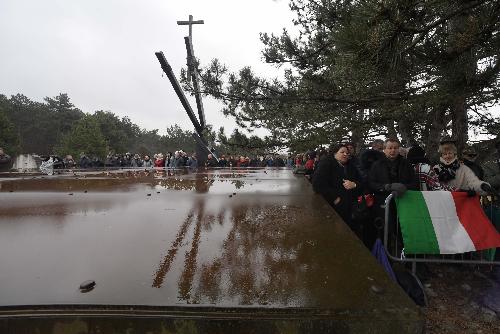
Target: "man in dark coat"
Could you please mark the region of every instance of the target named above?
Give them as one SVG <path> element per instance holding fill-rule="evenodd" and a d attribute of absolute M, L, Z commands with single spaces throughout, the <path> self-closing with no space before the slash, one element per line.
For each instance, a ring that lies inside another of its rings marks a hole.
<path fill-rule="evenodd" d="M 218 162 L 214 157 L 212 154 L 208 154 L 207 159 L 205 163 L 205 166 L 210 168 L 214 167 L 218 167 Z"/>
<path fill-rule="evenodd" d="M 374 162 L 369 173 L 369 187 L 374 193 L 377 202 L 381 204 L 385 201 L 385 199 L 392 191 L 396 191 L 401 196 L 407 189 L 418 190 L 415 177 L 414 170 L 410 163 L 403 157 L 399 153 L 400 145 L 398 139 L 387 139 L 384 143 L 384 157 Z"/>
<path fill-rule="evenodd" d="M 397 197 L 403 195 L 406 190 L 419 190 L 416 180 L 414 169 L 410 163 L 403 157 L 399 154 L 400 142 L 396 139 L 391 138 L 384 141 L 384 150 L 383 148 L 384 157 L 374 162 L 370 170 L 368 178 L 369 187 L 374 194 L 375 199 L 373 208 L 374 210 L 374 219 L 384 219 L 384 209 L 381 207 L 384 203 L 388 195 L 392 192 L 396 192 Z M 377 231 L 375 226 L 366 226 L 364 239 L 365 243 L 368 247 L 373 244 L 377 236 Z M 395 219 L 395 205 L 390 205 L 393 209 L 391 212 L 391 221 Z M 390 225 L 394 224 L 390 222 Z"/>

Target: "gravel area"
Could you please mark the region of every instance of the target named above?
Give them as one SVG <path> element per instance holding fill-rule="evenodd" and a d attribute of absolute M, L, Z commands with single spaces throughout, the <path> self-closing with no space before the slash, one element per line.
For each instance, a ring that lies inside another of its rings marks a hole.
<path fill-rule="evenodd" d="M 426 333 L 437 333 L 441 334 L 448 333 L 469 333 L 500 334 L 500 267 L 482 266 L 433 264 L 427 265 L 428 273 L 423 281 L 428 299 L 428 306 L 422 309 L 426 317 Z"/>

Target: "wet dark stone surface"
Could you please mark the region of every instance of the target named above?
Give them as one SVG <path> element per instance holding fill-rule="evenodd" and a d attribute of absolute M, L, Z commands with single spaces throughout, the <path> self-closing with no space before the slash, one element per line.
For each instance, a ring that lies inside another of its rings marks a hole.
<path fill-rule="evenodd" d="M 352 328 L 391 321 L 391 326 L 384 325 L 385 331 L 418 332 L 422 327 L 422 313 L 387 275 L 353 234 L 321 197 L 313 193 L 308 182 L 285 169 L 259 169 L 229 170 L 201 170 L 197 173 L 158 170 L 71 172 L 53 176 L 12 176 L 0 180 L 0 312 L 21 312 L 26 306 L 29 310 L 62 308 L 68 312 L 69 305 L 89 308 L 104 313 L 111 306 L 120 309 L 130 306 L 148 313 L 151 307 L 180 312 L 200 308 L 213 308 L 229 313 L 247 312 L 251 309 L 265 310 L 255 314 L 255 319 L 277 312 L 276 317 L 298 328 L 318 317 L 325 319 L 321 326 Z M 80 293 L 78 285 L 90 276 L 100 286 L 87 293 Z M 291 310 L 304 316 L 296 325 L 287 314 Z M 213 314 L 206 310 L 205 316 L 209 318 Z"/>

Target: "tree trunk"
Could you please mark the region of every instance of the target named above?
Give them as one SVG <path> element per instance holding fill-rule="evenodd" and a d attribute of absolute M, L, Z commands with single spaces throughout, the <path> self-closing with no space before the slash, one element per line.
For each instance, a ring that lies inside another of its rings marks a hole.
<path fill-rule="evenodd" d="M 426 154 L 429 159 L 434 162 L 438 161 L 439 157 L 438 149 L 439 147 L 439 143 L 441 139 L 441 135 L 446 125 L 445 120 L 445 116 L 447 108 L 443 105 L 439 105 L 431 110 L 428 125 L 427 131 L 428 135 L 425 148 Z"/>
<path fill-rule="evenodd" d="M 412 130 L 410 125 L 407 119 L 402 119 L 398 121 L 397 120 L 399 132 L 401 136 L 403 146 L 409 147 L 416 144 L 415 136 L 414 135 L 414 131 Z"/>
<path fill-rule="evenodd" d="M 451 112 L 452 114 L 452 135 L 456 142 L 457 150 L 460 155 L 465 146 L 468 140 L 468 121 L 467 112 L 466 101 L 465 97 L 461 96 L 457 96 L 453 104 Z"/>
<path fill-rule="evenodd" d="M 397 133 L 394 122 L 393 120 L 388 120 L 386 124 L 387 130 L 387 134 L 388 138 L 398 138 Z"/>
<path fill-rule="evenodd" d="M 364 109 L 360 109 L 356 111 L 356 122 L 357 126 L 353 127 L 351 133 L 351 141 L 354 145 L 356 150 L 356 153 L 359 153 L 362 148 L 364 148 L 366 132 L 363 125 L 362 126 L 365 117 L 364 116 L 365 111 Z"/>

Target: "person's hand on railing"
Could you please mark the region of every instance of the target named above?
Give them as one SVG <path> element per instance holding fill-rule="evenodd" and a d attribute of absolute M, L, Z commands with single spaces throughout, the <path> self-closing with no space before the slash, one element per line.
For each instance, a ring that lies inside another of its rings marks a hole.
<path fill-rule="evenodd" d="M 401 196 L 407 191 L 407 187 L 404 184 L 400 183 L 390 183 L 392 184 L 387 184 L 384 186 L 385 190 L 395 194 L 396 197 L 400 197 Z"/>
<path fill-rule="evenodd" d="M 482 183 L 480 187 L 484 191 L 488 194 L 492 195 L 499 196 L 498 192 L 492 187 L 491 186 L 490 184 L 486 183 Z"/>

